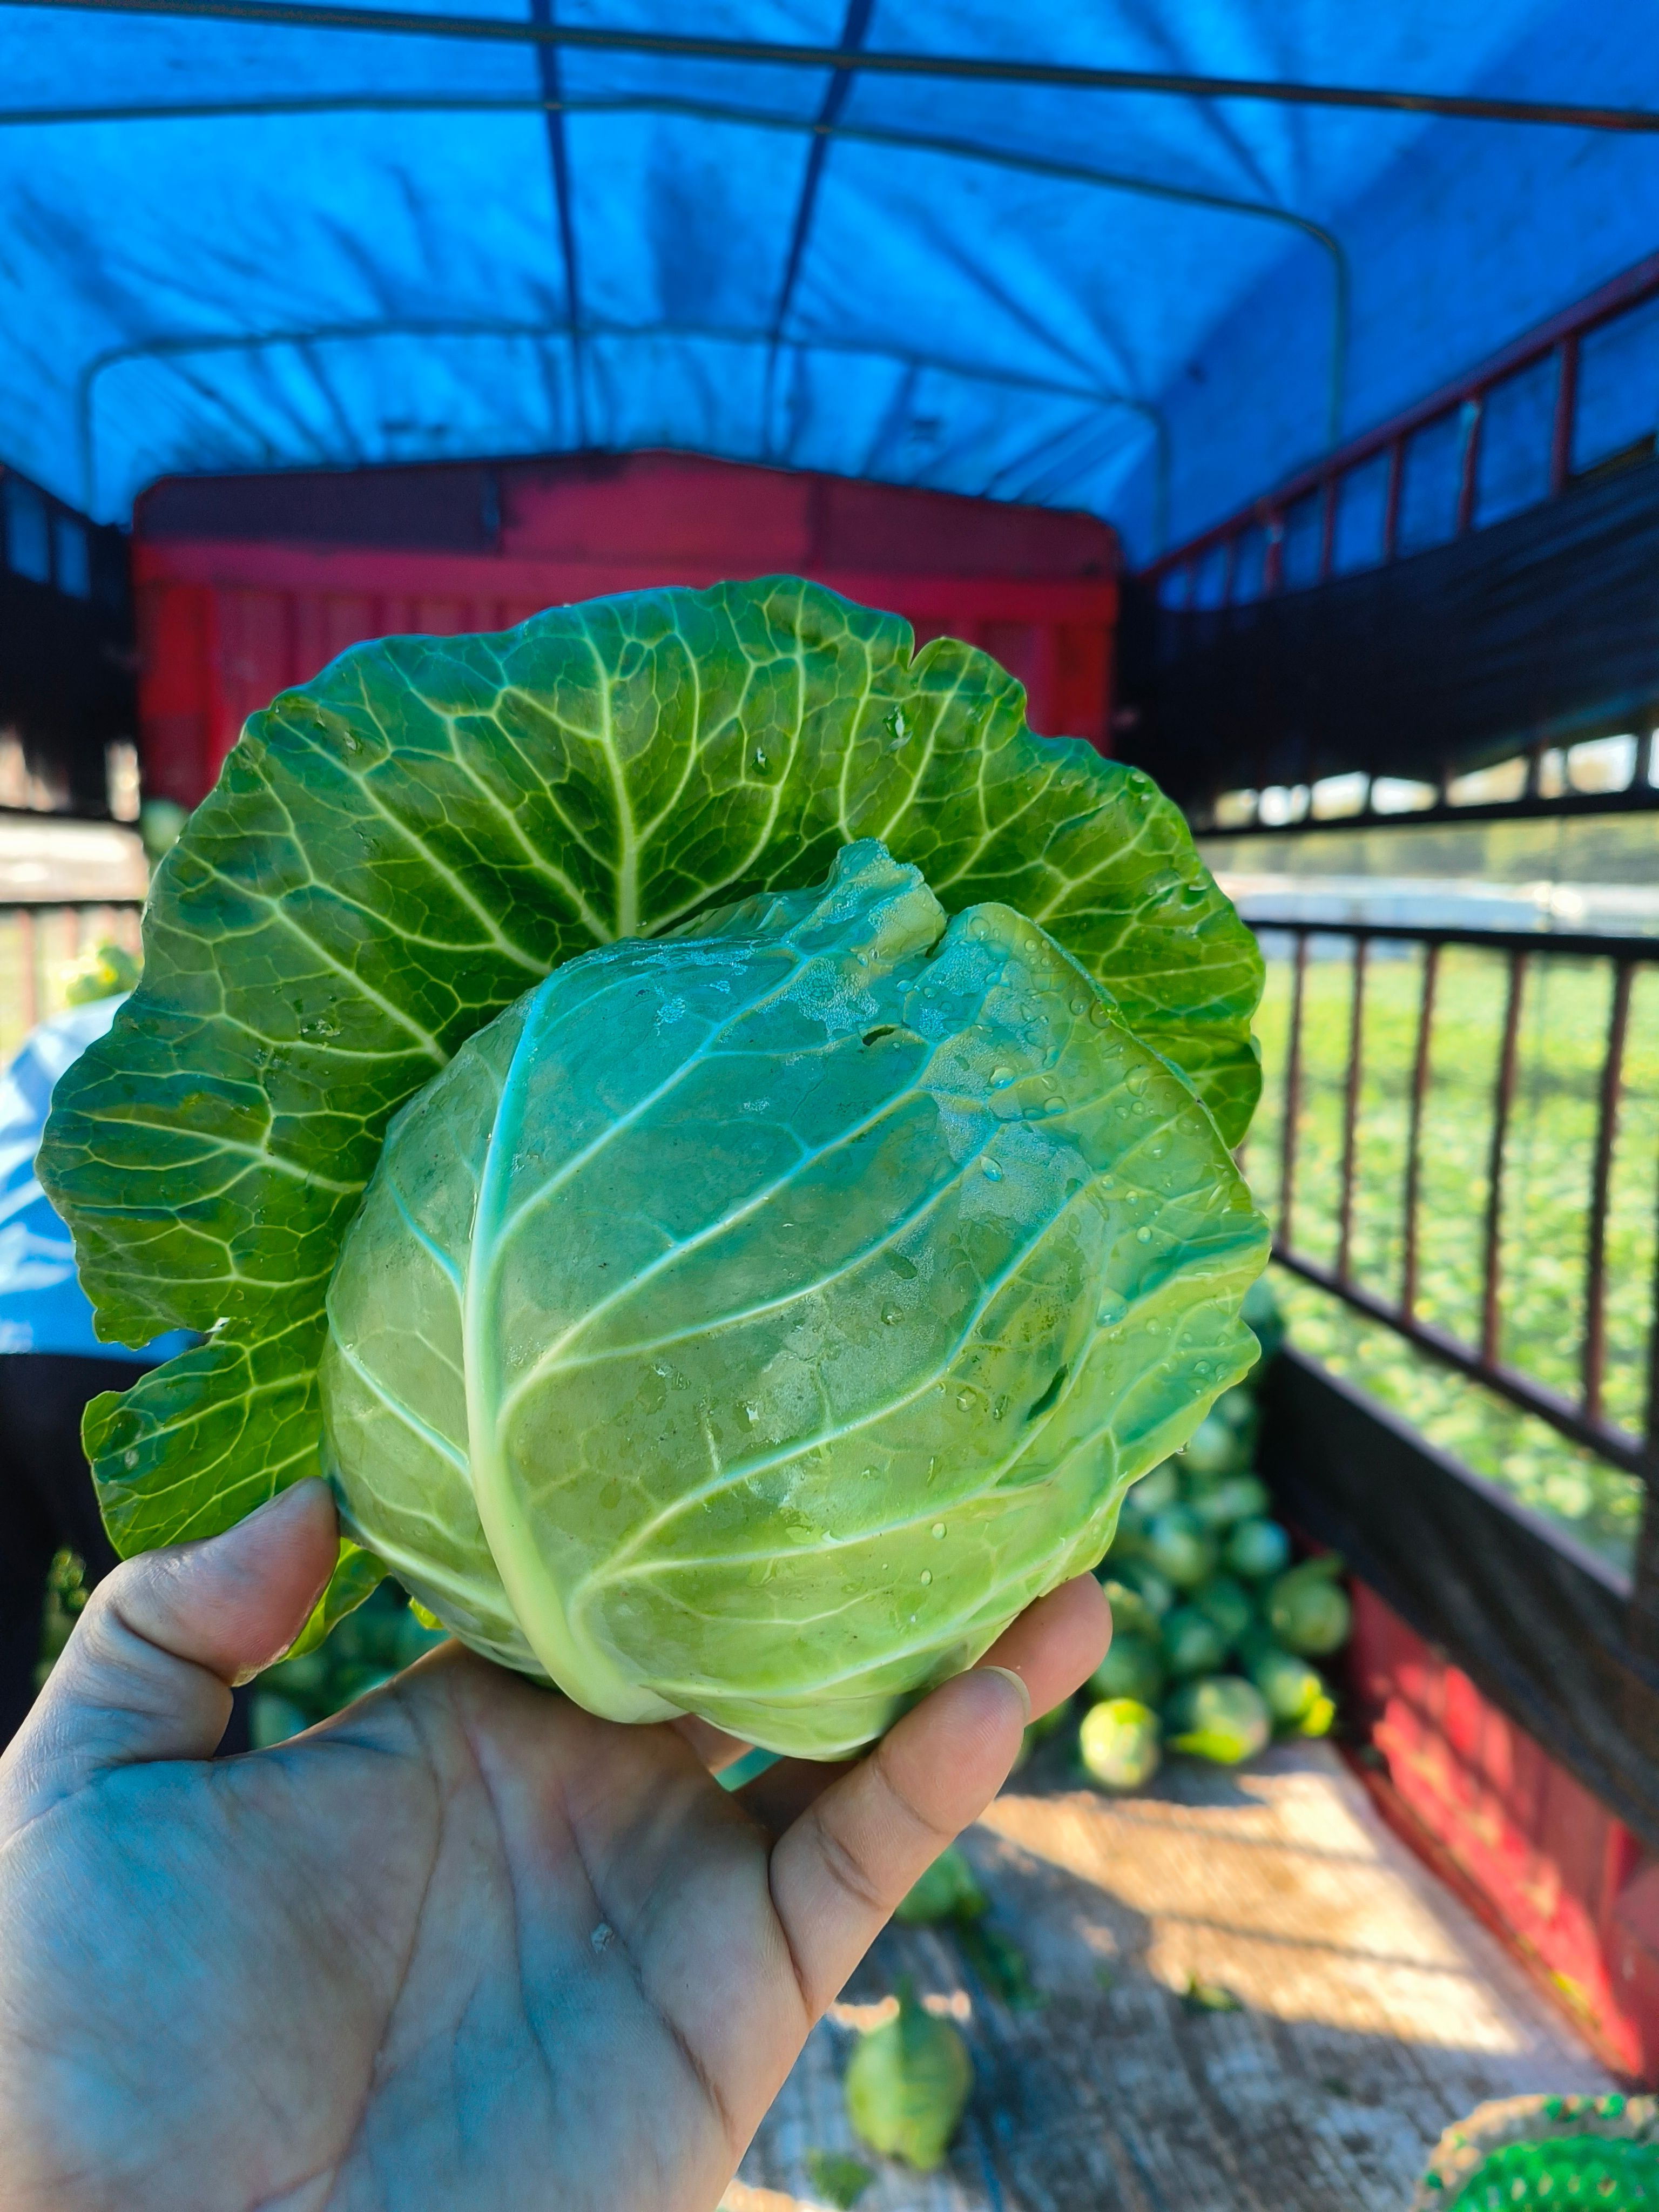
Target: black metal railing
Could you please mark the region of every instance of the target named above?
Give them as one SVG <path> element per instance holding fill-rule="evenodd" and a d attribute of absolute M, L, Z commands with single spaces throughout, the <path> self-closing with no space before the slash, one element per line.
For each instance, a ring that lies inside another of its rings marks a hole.
<path fill-rule="evenodd" d="M 1399 414 L 1328 453 L 1277 488 L 1149 564 L 1166 606 L 1232 605 L 1328 580 L 1346 568 L 1389 562 L 1413 549 L 1403 530 L 1408 471 L 1431 465 L 1431 441 L 1442 440 L 1437 501 L 1419 523 L 1423 543 L 1463 536 L 1492 519 L 1489 508 L 1507 514 L 1528 501 L 1514 489 L 1517 479 L 1534 499 L 1559 497 L 1577 477 L 1652 453 L 1651 437 L 1639 438 L 1634 448 L 1584 450 L 1582 369 L 1587 347 L 1617 340 L 1659 295 L 1659 254 L 1652 254 Z M 1527 471 L 1517 452 L 1505 456 L 1509 473 L 1486 483 L 1482 453 L 1492 403 L 1543 376 L 1548 387 L 1534 393 L 1532 467 Z M 1344 561 L 1339 541 L 1344 494 L 1352 494 L 1362 471 L 1384 471 L 1369 509 L 1370 532 Z"/>
<path fill-rule="evenodd" d="M 1279 1063 L 1245 1164 L 1276 1218 L 1276 1257 L 1289 1269 L 1620 1468 L 1659 1481 L 1659 1150 L 1653 1142 L 1655 1048 L 1659 1046 L 1659 939 L 1285 921 L 1251 916 L 1278 974 Z M 1449 1229 L 1456 1261 L 1451 1291 L 1425 1284 L 1425 1236 Z M 1386 979 L 1392 1068 L 1372 1067 L 1372 1004 L 1378 979 Z M 1633 1014 L 1642 1027 L 1639 1084 L 1630 1082 Z M 1315 1101 L 1310 1055 L 1315 997 L 1321 1053 Z M 1310 1151 L 1319 1153 L 1320 1204 L 1310 1201 Z M 1609 1243 L 1617 1179 L 1621 1233 L 1618 1255 Z M 1532 1109 L 1522 1146 L 1516 1109 L 1529 1086 Z M 1435 1195 L 1426 1188 L 1432 1133 L 1439 1145 Z M 1529 1186 L 1516 1197 L 1517 1152 L 1525 1149 Z M 1451 963 L 1461 963 L 1455 1006 L 1445 988 Z M 1565 1031 L 1576 1041 L 1576 1055 L 1554 1050 Z M 1638 1299 L 1629 1276 L 1637 1267 L 1647 1273 Z M 1455 1251 L 1460 1218 L 1473 1250 Z M 1626 1127 L 1627 1110 L 1639 1105 L 1641 1127 Z M 1516 1304 L 1529 1307 L 1528 1326 L 1517 1326 Z"/>

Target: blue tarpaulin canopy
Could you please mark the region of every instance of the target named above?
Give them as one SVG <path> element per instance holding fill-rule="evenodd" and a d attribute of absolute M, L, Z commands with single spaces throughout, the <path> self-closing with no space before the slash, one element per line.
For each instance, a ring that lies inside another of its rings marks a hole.
<path fill-rule="evenodd" d="M 1407 402 L 1654 248 L 1659 221 L 1659 137 L 1626 112 L 1625 127 L 1286 98 L 1284 88 L 1319 87 L 1659 110 L 1659 49 L 1648 9 L 1623 0 L 1405 0 L 1367 9 L 1331 0 L 442 0 L 442 10 L 219 0 L 42 6 L 0 3 L 0 457 L 100 519 L 124 518 L 137 491 L 161 473 L 662 447 L 1100 512 L 1144 558 Z M 1218 92 L 1192 79 L 1250 79 L 1267 92 Z"/>

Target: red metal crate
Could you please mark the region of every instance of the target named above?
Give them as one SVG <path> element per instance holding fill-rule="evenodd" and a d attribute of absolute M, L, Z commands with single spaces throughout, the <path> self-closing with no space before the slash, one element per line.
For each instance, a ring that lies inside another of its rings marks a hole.
<path fill-rule="evenodd" d="M 985 647 L 1027 685 L 1034 728 L 1108 744 L 1118 556 L 1114 533 L 1092 518 L 665 453 L 592 460 L 164 482 L 140 501 L 135 521 L 134 571 L 140 648 L 140 723 L 148 788 L 191 805 L 204 793 L 247 714 L 360 639 L 400 632 L 449 633 L 506 628 L 548 605 L 663 583 L 706 585 L 732 575 L 801 572 L 856 599 L 903 613 L 922 641 L 947 633 Z"/>

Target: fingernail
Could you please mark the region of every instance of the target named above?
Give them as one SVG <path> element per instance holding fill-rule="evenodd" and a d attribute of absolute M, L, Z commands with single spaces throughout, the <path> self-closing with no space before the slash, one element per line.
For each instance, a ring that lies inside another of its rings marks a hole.
<path fill-rule="evenodd" d="M 1000 1666 L 992 1665 L 983 1667 L 975 1670 L 1000 1676 L 1012 1685 L 1019 1697 L 1024 1711 L 1024 1725 L 1029 1725 L 1032 1717 L 1032 1705 L 1030 1692 L 1022 1677 L 1015 1670 Z"/>

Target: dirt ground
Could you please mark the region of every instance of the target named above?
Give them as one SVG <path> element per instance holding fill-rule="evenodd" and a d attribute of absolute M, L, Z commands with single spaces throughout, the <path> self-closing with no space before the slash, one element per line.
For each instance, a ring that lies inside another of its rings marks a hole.
<path fill-rule="evenodd" d="M 1484 1930 L 1381 1823 L 1358 1784 L 1327 1745 L 1283 1747 L 1242 1775 L 1179 1761 L 1146 1796 L 1114 1801 L 1075 1786 L 1060 1743 L 1048 1746 L 964 1842 L 992 1901 L 990 1924 L 1024 1954 L 1036 2002 L 1013 2007 L 993 1990 L 951 1930 L 890 1927 L 797 2063 L 727 2195 L 726 2212 L 829 2212 L 811 2177 L 814 2151 L 858 2156 L 875 2172 L 858 2212 L 1403 2212 L 1440 2130 L 1486 2100 L 1528 2091 L 1595 2091 L 1613 2086 L 1572 2030 Z M 839 2081 L 854 2035 L 882 2015 L 896 1976 L 908 1971 L 927 2002 L 958 2021 L 974 2056 L 975 2092 L 945 2166 L 925 2177 L 861 2151 L 846 2122 Z M 1238 2002 L 1237 2010 L 1206 2009 L 1188 1993 L 1193 1979 Z"/>

